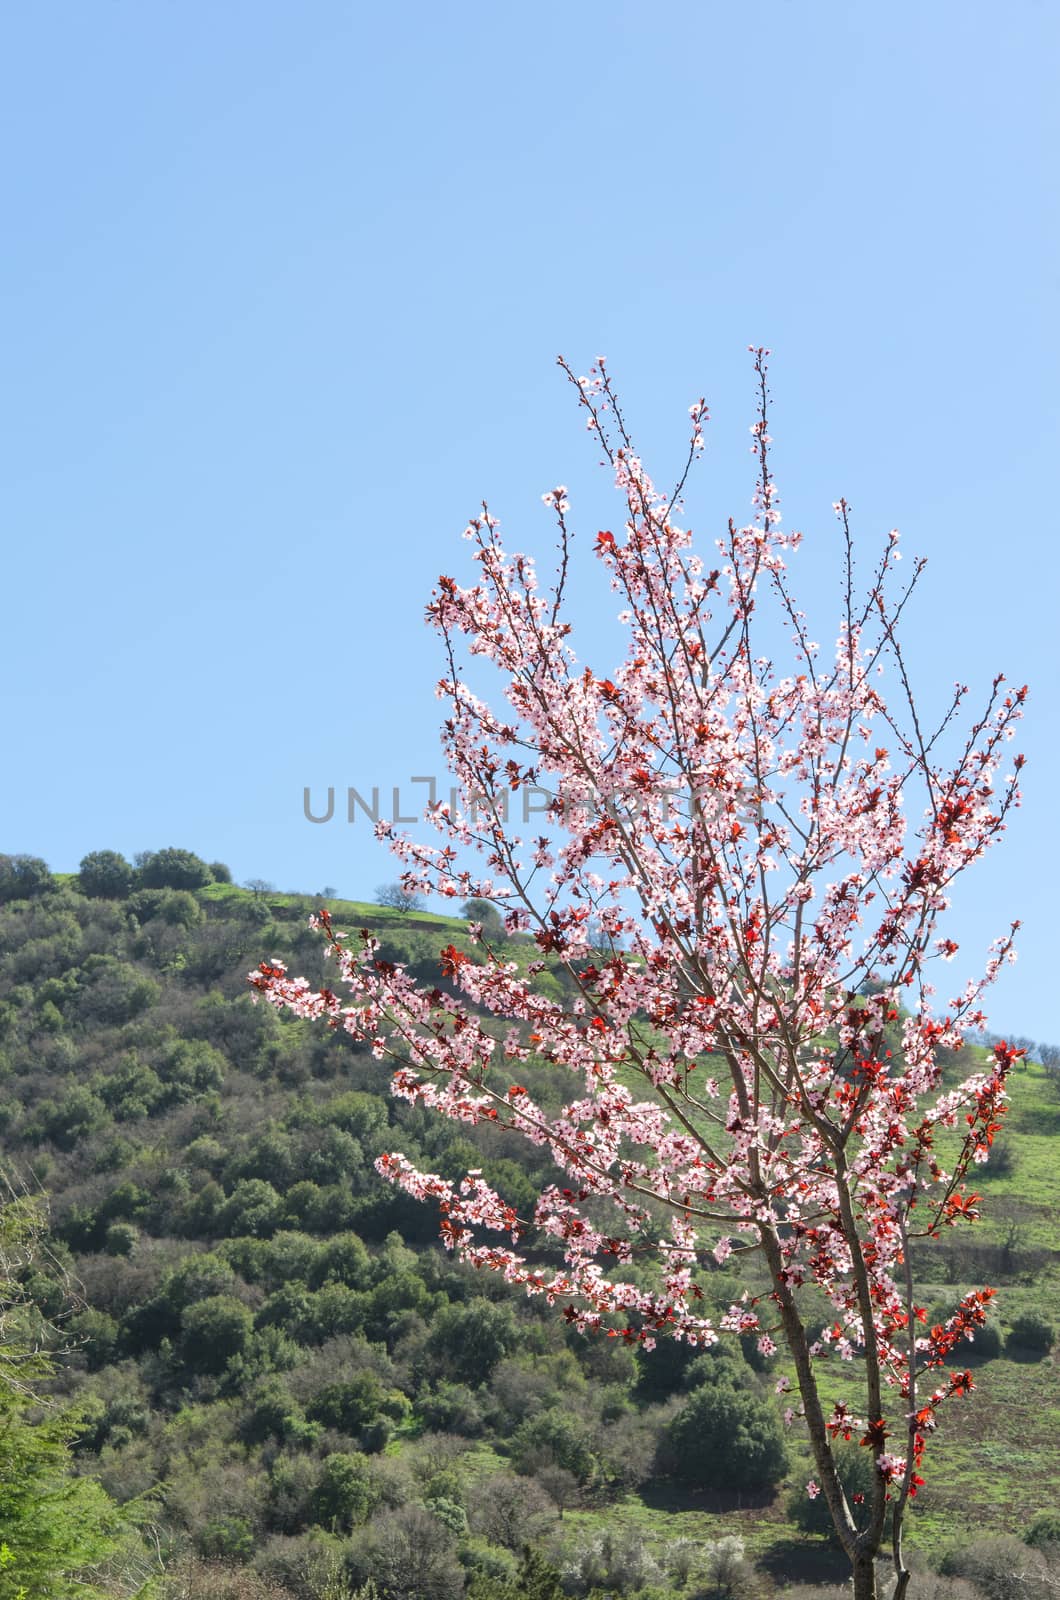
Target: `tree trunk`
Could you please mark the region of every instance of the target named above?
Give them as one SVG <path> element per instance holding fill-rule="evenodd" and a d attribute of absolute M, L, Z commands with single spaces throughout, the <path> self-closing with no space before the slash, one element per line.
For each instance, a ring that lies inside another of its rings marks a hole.
<path fill-rule="evenodd" d="M 853 1590 L 854 1600 L 878 1600 L 875 1563 L 872 1555 L 860 1554 L 853 1558 Z"/>

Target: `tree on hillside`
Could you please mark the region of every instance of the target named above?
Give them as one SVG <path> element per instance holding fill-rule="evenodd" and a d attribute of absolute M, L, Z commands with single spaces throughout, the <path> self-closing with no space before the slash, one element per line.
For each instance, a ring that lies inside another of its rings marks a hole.
<path fill-rule="evenodd" d="M 1043 1042 L 1038 1045 L 1038 1058 L 1048 1072 L 1055 1074 L 1060 1067 L 1060 1046 L 1052 1043 Z"/>
<path fill-rule="evenodd" d="M 124 856 L 112 850 L 103 850 L 88 853 L 80 862 L 78 878 L 82 892 L 90 897 L 121 899 L 130 893 L 134 883 L 134 870 Z"/>
<path fill-rule="evenodd" d="M 756 1490 L 776 1487 L 788 1468 L 779 1418 L 754 1392 L 738 1390 L 723 1379 L 697 1387 L 670 1425 L 662 1454 L 663 1463 L 675 1476 L 696 1487 L 724 1490 Z"/>
<path fill-rule="evenodd" d="M 462 915 L 473 923 L 481 927 L 483 939 L 491 943 L 505 936 L 505 930 L 503 920 L 496 906 L 490 901 L 471 898 L 461 906 Z"/>
<path fill-rule="evenodd" d="M 695 553 L 681 510 L 685 482 L 701 448 L 706 405 L 693 405 L 688 456 L 674 493 L 657 491 L 635 451 L 603 361 L 582 379 L 561 362 L 621 495 L 620 522 L 594 539 L 630 641 L 624 661 L 605 676 L 575 658 L 564 596 L 574 551 L 565 487 L 544 495 L 559 532 L 556 579 L 544 588 L 529 557 L 508 554 L 487 508 L 467 528 L 480 575 L 470 588 L 442 576 L 427 614 L 445 643 L 443 746 L 463 795 L 462 812 L 435 806 L 438 847 L 392 835 L 407 892 L 492 901 L 511 930 L 533 934 L 540 956 L 524 970 L 493 949 L 442 952 L 456 999 L 383 959 L 371 934 L 352 940 L 318 917 L 353 1004 L 264 962 L 251 981 L 270 1002 L 345 1030 L 393 1065 L 393 1093 L 466 1123 L 489 1122 L 547 1148 L 567 1180 L 542 1192 L 532 1217 L 519 1217 L 475 1171 L 455 1185 L 390 1153 L 378 1167 L 412 1195 L 440 1202 L 443 1238 L 462 1258 L 547 1297 L 572 1326 L 647 1345 L 663 1334 L 707 1346 L 723 1331 L 754 1335 L 763 1356 L 785 1342 L 798 1376 L 786 1420 L 804 1419 L 816 1469 L 806 1492 L 823 1496 L 852 1567 L 856 1600 L 875 1597 L 874 1562 L 891 1508 L 897 1600 L 907 1592 L 900 1525 L 941 1407 L 973 1386 L 970 1372 L 947 1368 L 950 1350 L 986 1317 L 991 1290 L 968 1293 L 944 1324 L 927 1325 L 912 1282 L 909 1243 L 976 1217 L 965 1174 L 987 1155 L 1004 1109 L 1006 1077 L 1021 1052 L 1001 1041 L 958 1088 L 942 1087 L 942 1062 L 983 1026 L 982 991 L 1012 952 L 1013 929 L 992 946 L 984 971 L 936 1009 L 928 973 L 958 950 L 936 927 L 956 877 L 998 837 L 1016 800 L 1020 757 L 1002 763 L 1026 694 L 996 678 L 980 713 L 966 718 L 963 686 L 930 721 L 913 697 L 900 631 L 921 564 L 903 581 L 897 532 L 890 533 L 863 589 L 856 581 L 850 507 L 838 501 L 841 602 L 834 650 L 822 650 L 788 580 L 800 535 L 783 532 L 770 459 L 765 351 L 757 351 L 754 517 L 721 533 L 714 567 Z M 715 1268 L 754 1250 L 769 1286 L 709 1315 Z M 859 1501 L 845 1495 L 834 1451 L 851 1439 L 871 1455 L 871 1491 Z M 522 838 L 507 798 L 530 784 L 549 796 L 543 832 Z M 827 1362 L 858 1357 L 860 1404 L 826 1403 Z M 556 1113 L 533 1093 L 539 1061 L 573 1074 L 572 1098 Z M 461 650 L 501 671 L 507 703 L 494 711 L 471 684 Z M 564 965 L 571 995 L 534 986 L 546 962 Z M 941 1167 L 935 1134 L 957 1128 L 956 1155 Z M 809 1330 L 822 1291 L 833 1310 L 819 1337 Z M 563 1265 L 542 1265 L 540 1240 L 553 1240 Z M 536 1229 L 533 1258 L 518 1247 Z"/>
<path fill-rule="evenodd" d="M 141 852 L 135 858 L 141 883 L 145 888 L 161 889 L 166 888 L 192 890 L 203 887 L 212 881 L 212 872 L 206 862 L 190 851 L 175 847 L 169 847 L 153 852 Z"/>
<path fill-rule="evenodd" d="M 376 892 L 376 903 L 380 906 L 401 911 L 419 911 L 424 909 L 423 895 L 399 882 L 379 885 Z"/>
<path fill-rule="evenodd" d="M 39 858 L 24 854 L 0 854 L 0 904 L 16 900 L 26 900 L 38 897 L 54 887 L 54 881 L 46 862 Z"/>

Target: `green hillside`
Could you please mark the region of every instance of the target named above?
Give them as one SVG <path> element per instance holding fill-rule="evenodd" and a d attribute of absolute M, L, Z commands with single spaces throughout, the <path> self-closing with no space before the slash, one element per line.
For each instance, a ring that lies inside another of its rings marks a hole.
<path fill-rule="evenodd" d="M 823 1538 L 791 1519 L 810 1471 L 804 1445 L 781 1428 L 774 1387 L 786 1368 L 733 1345 L 700 1357 L 673 1346 L 637 1357 L 619 1341 L 573 1335 L 554 1311 L 452 1263 L 436 1243 L 437 1217 L 377 1178 L 374 1157 L 392 1148 L 453 1179 L 476 1166 L 523 1215 L 555 1173 L 547 1156 L 496 1128 L 456 1126 L 388 1097 L 385 1069 L 348 1039 L 252 1004 L 245 976 L 263 957 L 278 957 L 313 980 L 323 975 L 320 937 L 307 926 L 313 897 L 239 888 L 186 852 L 163 851 L 124 872 L 112 859 L 81 879 L 0 861 L 0 1169 L 17 1190 L 46 1197 L 50 1237 L 15 1263 L 9 1294 L 39 1308 L 35 1334 L 54 1354 L 53 1398 L 81 1408 L 73 1442 L 77 1471 L 147 1523 L 165 1600 L 350 1600 L 354 1596 L 486 1600 L 602 1595 L 757 1597 L 840 1581 L 844 1567 Z M 973 1353 L 977 1394 L 947 1408 L 911 1518 L 910 1542 L 935 1565 L 983 1540 L 1022 1535 L 1059 1500 L 1057 1350 L 1042 1349 L 1059 1290 L 1060 1074 L 1033 1063 L 1017 1073 L 1000 1161 L 982 1171 L 984 1222 L 922 1251 L 916 1262 L 925 1303 L 942 1305 L 986 1281 L 1000 1288 L 998 1324 Z M 386 956 L 441 984 L 440 948 L 466 943 L 463 919 L 331 900 L 337 924 L 374 931 Z M 981 1572 L 975 1588 L 925 1576 L 935 1597 L 993 1595 Z M 730 1265 L 712 1276 L 719 1308 L 747 1285 Z M 1021 1544 L 1029 1585 L 1049 1557 Z M 510 940 L 512 959 L 528 960 L 532 946 Z M 562 1093 L 541 1065 L 541 1094 Z M 563 975 L 545 972 L 539 981 L 559 992 Z"/>

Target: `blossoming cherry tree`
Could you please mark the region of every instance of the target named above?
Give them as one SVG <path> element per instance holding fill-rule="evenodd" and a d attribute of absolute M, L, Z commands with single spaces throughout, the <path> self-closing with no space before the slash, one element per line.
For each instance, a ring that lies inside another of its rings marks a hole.
<path fill-rule="evenodd" d="M 444 749 L 464 802 L 429 808 L 441 842 L 423 844 L 379 824 L 401 859 L 406 890 L 494 903 L 516 941 L 492 940 L 472 924 L 470 948 L 442 951 L 443 985 L 418 984 L 365 932 L 352 940 L 318 915 L 348 999 L 265 961 L 250 980 L 268 1002 L 344 1030 L 392 1065 L 392 1092 L 466 1124 L 492 1123 L 547 1149 L 558 1175 L 523 1218 L 475 1171 L 455 1185 L 393 1153 L 380 1157 L 379 1171 L 413 1195 L 439 1203 L 443 1240 L 461 1258 L 546 1297 L 573 1326 L 649 1346 L 662 1335 L 706 1347 L 724 1331 L 755 1334 L 763 1354 L 785 1346 L 798 1384 L 786 1420 L 804 1419 L 815 1466 L 808 1493 L 823 1495 L 852 1568 L 856 1600 L 870 1600 L 889 1507 L 897 1600 L 908 1588 L 901 1524 L 942 1406 L 974 1385 L 948 1361 L 957 1344 L 985 1320 L 991 1289 L 969 1293 L 946 1324 L 929 1327 L 912 1279 L 910 1244 L 978 1215 L 966 1175 L 987 1155 L 1005 1107 L 1006 1079 L 1021 1052 L 1003 1043 L 959 1085 L 943 1079 L 943 1065 L 984 1022 L 981 993 L 1011 952 L 1016 925 L 992 947 L 984 972 L 938 1006 L 927 974 L 958 951 L 936 928 L 954 881 L 999 835 L 1016 800 L 1020 758 L 1002 762 L 1025 696 L 996 677 L 979 714 L 968 716 L 963 685 L 929 726 L 915 701 L 899 630 L 923 563 L 903 582 L 895 531 L 859 590 L 848 504 L 838 502 L 840 606 L 834 650 L 817 646 L 788 579 L 801 536 L 783 532 L 770 460 L 766 350 L 756 350 L 755 492 L 751 521 L 726 527 L 710 565 L 696 551 L 682 511 L 687 478 L 703 446 L 706 404 L 692 405 L 688 454 L 673 493 L 658 491 L 636 453 L 603 358 L 582 378 L 561 360 L 622 501 L 621 524 L 595 534 L 595 555 L 619 602 L 629 644 L 620 663 L 602 676 L 575 656 L 566 589 L 575 548 L 564 486 L 544 495 L 558 531 L 556 574 L 545 588 L 530 557 L 509 553 L 486 506 L 467 528 L 479 574 L 470 586 L 442 576 L 426 613 L 443 640 Z M 759 1251 L 767 1287 L 709 1315 L 716 1263 Z M 835 1462 L 838 1440 L 857 1440 L 873 1456 L 872 1493 L 847 1499 Z M 488 705 L 462 676 L 461 642 L 500 671 L 504 699 Z M 507 799 L 530 786 L 549 794 L 544 833 L 522 836 Z M 858 1376 L 858 1406 L 822 1400 L 821 1366 L 840 1359 Z M 558 1110 L 535 1080 L 540 1062 L 568 1072 L 572 1089 Z M 831 1320 L 817 1338 L 807 1330 L 826 1300 Z"/>

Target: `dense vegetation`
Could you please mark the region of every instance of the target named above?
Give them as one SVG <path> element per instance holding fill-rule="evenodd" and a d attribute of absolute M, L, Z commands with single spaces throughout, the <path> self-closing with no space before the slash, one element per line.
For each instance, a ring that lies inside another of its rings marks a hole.
<path fill-rule="evenodd" d="M 312 898 L 232 886 L 225 868 L 171 848 L 128 862 L 114 851 L 93 852 L 75 875 L 57 879 L 34 857 L 0 857 L 0 1163 L 15 1187 L 48 1196 L 50 1238 L 10 1249 L 0 1319 L 0 1416 L 11 1419 L 9 1455 L 0 1458 L 0 1597 L 65 1595 L 64 1576 L 94 1566 L 99 1594 L 132 1594 L 147 1581 L 175 1600 L 340 1600 L 346 1596 L 551 1600 L 561 1594 L 753 1596 L 834 1570 L 797 1436 L 782 1428 L 774 1390 L 785 1368 L 735 1344 L 703 1355 L 665 1344 L 650 1355 L 572 1333 L 553 1310 L 454 1266 L 435 1243 L 436 1218 L 376 1177 L 373 1158 L 395 1147 L 452 1179 L 475 1166 L 525 1215 L 552 1172 L 548 1159 L 490 1127 L 463 1129 L 388 1098 L 381 1068 L 342 1034 L 326 1034 L 250 1002 L 244 975 L 265 954 L 319 975 L 320 939 L 306 925 Z M 1037 1595 L 1058 1544 L 1051 1439 L 1057 1418 L 1048 1298 L 1055 1281 L 1057 1054 L 1046 1049 L 1019 1082 L 1006 1152 L 987 1177 L 989 1223 L 922 1263 L 943 1306 L 971 1279 L 1007 1283 L 1001 1323 L 976 1343 L 981 1393 L 940 1446 L 911 1534 L 948 1574 L 928 1579 L 938 1595 Z M 465 923 L 399 907 L 337 905 L 335 914 L 383 939 L 383 955 L 442 985 L 439 950 L 462 941 Z M 32 1510 L 47 1498 L 70 1509 L 49 1525 L 82 1533 L 27 1585 Z M 1015 1568 L 995 1537 L 1018 1533 L 1023 1589 L 1001 1589 Z M 40 1364 L 16 1386 L 10 1372 L 44 1338 Z M 732 1266 L 715 1274 L 719 1307 L 740 1288 Z M 33 1461 L 43 1488 L 18 1501 Z M 561 1096 L 542 1064 L 534 1091 Z M 9 1238 L 23 1202 L 6 1204 Z M 980 1542 L 956 1538 L 966 1522 Z"/>

